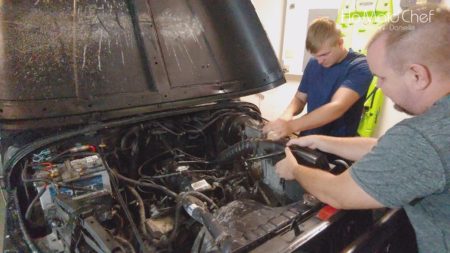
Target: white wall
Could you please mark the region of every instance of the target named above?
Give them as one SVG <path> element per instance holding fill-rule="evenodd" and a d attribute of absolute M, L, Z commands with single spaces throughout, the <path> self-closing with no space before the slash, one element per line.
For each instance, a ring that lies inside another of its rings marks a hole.
<path fill-rule="evenodd" d="M 341 0 L 326 0 L 328 1 L 320 0 L 316 1 L 292 0 L 286 0 L 287 4 L 286 16 L 285 21 L 286 19 L 284 30 L 283 49 L 281 61 L 282 61 L 282 66 L 286 68 L 289 74 L 302 75 L 304 67 L 305 43 L 307 28 L 311 20 L 308 16 L 311 9 L 331 9 L 338 10 L 341 4 Z M 331 13 L 329 17 L 333 17 Z M 321 15 L 327 15 L 322 13 Z"/>
<path fill-rule="evenodd" d="M 277 55 L 281 56 L 281 51 L 283 31 L 283 18 L 285 5 L 290 0 L 252 0 L 252 1 Z M 264 118 L 271 120 L 276 119 L 283 111 L 292 98 L 297 88 L 300 79 L 298 78 L 288 78 L 287 83 L 275 89 L 256 95 L 245 97 L 243 100 L 252 102 L 259 106 Z M 376 129 L 375 136 L 381 136 L 388 129 L 400 121 L 408 117 L 408 116 L 393 109 L 393 102 L 389 99 L 385 97 L 385 102 L 379 119 L 378 128 Z M 322 8 L 329 9 L 340 7 L 341 0 L 309 0 L 303 1 L 298 1 L 304 9 L 301 14 L 304 18 L 298 24 L 299 33 L 305 37 L 307 28 L 307 14 L 310 9 L 318 9 Z M 393 0 L 394 4 L 394 13 L 398 13 L 400 10 L 399 6 L 400 0 Z M 303 53 L 305 45 L 303 39 L 301 44 L 298 45 Z M 444 0 L 445 3 L 450 6 L 450 0 Z"/>
<path fill-rule="evenodd" d="M 258 16 L 262 23 L 275 51 L 275 52 L 279 59 L 281 58 L 281 50 L 283 35 L 283 25 L 284 11 L 285 7 L 284 0 L 251 0 L 257 12 Z"/>
<path fill-rule="evenodd" d="M 287 1 L 283 0 L 252 0 L 253 4 L 270 40 L 278 58 L 281 59 L 283 37 L 284 19 L 283 19 Z M 270 120 L 276 119 L 283 111 L 287 106 L 295 93 L 299 82 L 299 79 L 293 81 L 289 79 L 287 83 L 274 89 L 252 96 L 244 97 L 243 100 L 251 102 L 258 105 L 264 117 Z"/>
<path fill-rule="evenodd" d="M 294 95 L 298 87 L 299 81 L 294 79 L 287 79 L 286 83 L 274 89 L 255 95 L 244 97 L 243 96 L 242 100 L 254 103 L 260 108 L 263 117 L 269 120 L 274 120 L 282 113 L 289 103 Z"/>

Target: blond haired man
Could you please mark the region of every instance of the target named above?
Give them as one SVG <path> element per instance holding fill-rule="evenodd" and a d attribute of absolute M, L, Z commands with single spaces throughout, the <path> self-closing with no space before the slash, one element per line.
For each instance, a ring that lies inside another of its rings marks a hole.
<path fill-rule="evenodd" d="M 287 147 L 286 158 L 276 165 L 277 174 L 286 179 L 295 179 L 308 191 L 324 202 L 338 208 L 353 209 L 388 207 L 394 208 L 403 207 L 415 231 L 419 252 L 450 252 L 450 246 L 450 71 L 450 49 L 448 45 L 450 38 L 450 10 L 440 6 L 421 6 L 402 12 L 374 36 L 368 47 L 368 60 L 371 71 L 378 77 L 378 85 L 386 96 L 390 97 L 400 109 L 416 117 L 404 120 L 393 127 L 379 140 L 367 138 L 343 138 L 313 135 L 293 140 L 288 143 L 315 148 L 357 161 L 349 170 L 337 176 L 321 171 L 299 165 Z"/>
<path fill-rule="evenodd" d="M 297 92 L 283 114 L 276 120 L 267 124 L 262 130 L 273 139 L 278 139 L 289 135 L 294 132 L 299 132 L 303 135 L 316 134 L 321 134 L 335 136 L 355 136 L 363 108 L 364 98 L 373 77 L 368 67 L 365 56 L 352 51 L 345 48 L 341 32 L 334 21 L 327 18 L 320 18 L 313 21 L 308 30 L 306 42 L 306 49 L 314 56 L 307 64 Z M 303 110 L 307 104 L 307 114 L 297 119 L 292 118 Z"/>

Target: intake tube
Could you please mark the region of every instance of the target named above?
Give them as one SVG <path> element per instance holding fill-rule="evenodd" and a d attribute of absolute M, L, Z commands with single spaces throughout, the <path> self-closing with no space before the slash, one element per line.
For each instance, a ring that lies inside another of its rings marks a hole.
<path fill-rule="evenodd" d="M 273 160 L 279 160 L 285 157 L 284 152 L 288 139 L 283 139 L 275 141 L 274 140 L 256 139 L 248 139 L 237 143 L 224 150 L 218 156 L 216 163 L 221 164 L 226 164 L 231 163 L 237 159 L 245 160 L 253 156 L 263 157 L 264 155 L 271 154 L 280 153 L 280 155 L 275 156 Z M 291 145 L 290 148 L 298 163 L 308 166 L 322 169 L 328 171 L 330 170 L 329 162 L 324 153 L 305 147 L 301 147 L 296 145 Z"/>
<path fill-rule="evenodd" d="M 248 139 L 237 143 L 231 146 L 220 153 L 216 161 L 217 163 L 222 164 L 232 163 L 235 159 L 240 158 L 244 158 L 244 159 L 248 158 L 252 155 L 261 155 L 275 152 L 284 150 L 287 140 L 282 140 L 278 141 L 258 139 Z"/>
<path fill-rule="evenodd" d="M 231 252 L 232 248 L 232 241 L 231 236 L 227 233 L 225 228 L 219 223 L 207 209 L 201 200 L 195 197 L 188 195 L 184 195 L 181 200 L 184 208 L 191 218 L 202 224 L 211 235 L 214 239 L 216 244 L 222 253 L 227 253 Z"/>

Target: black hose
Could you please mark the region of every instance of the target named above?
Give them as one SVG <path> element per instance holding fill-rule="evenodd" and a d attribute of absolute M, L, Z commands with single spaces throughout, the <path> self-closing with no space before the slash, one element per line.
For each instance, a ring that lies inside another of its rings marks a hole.
<path fill-rule="evenodd" d="M 178 233 L 179 224 L 179 220 L 181 212 L 183 205 L 182 201 L 180 200 L 178 200 L 176 206 L 175 214 L 174 227 L 170 236 L 169 237 L 168 241 L 169 245 L 174 241 Z"/>
<path fill-rule="evenodd" d="M 122 237 L 118 236 L 114 236 L 114 240 L 115 239 L 121 243 L 121 244 L 125 245 L 130 249 L 131 253 L 136 253 L 135 249 L 134 248 L 130 242 L 126 239 Z M 126 252 L 125 250 L 124 252 Z"/>
<path fill-rule="evenodd" d="M 31 212 L 32 208 L 34 205 L 44 193 L 47 187 L 47 185 L 46 185 L 40 189 L 38 193 L 32 201 L 28 207 L 25 214 L 25 218 L 30 221 Z"/>
<path fill-rule="evenodd" d="M 204 194 L 200 192 L 194 191 L 187 191 L 189 192 L 184 192 L 181 194 L 186 195 L 191 195 L 202 199 L 206 201 L 212 206 L 217 209 L 218 209 L 218 207 L 213 200 Z"/>
<path fill-rule="evenodd" d="M 185 132 L 184 131 L 179 133 L 178 133 L 173 130 L 172 130 L 166 126 L 159 122 L 155 123 L 161 128 L 165 130 L 171 134 L 177 136 L 181 136 L 185 134 Z"/>
<path fill-rule="evenodd" d="M 131 229 L 136 237 L 136 239 L 138 242 L 138 243 L 142 249 L 146 249 L 145 243 L 142 238 L 137 229 L 136 225 L 133 220 L 129 210 L 125 203 L 125 202 L 120 194 L 119 188 L 115 181 L 113 180 L 111 180 L 111 185 L 117 195 L 116 197 L 126 216 L 130 224 L 131 228 Z"/>
<path fill-rule="evenodd" d="M 200 223 L 204 226 L 214 239 L 221 252 L 226 253 L 231 252 L 232 248 L 232 239 L 228 232 L 226 228 L 215 219 L 211 213 L 207 210 L 199 199 L 195 197 L 186 195 L 182 195 L 181 200 L 186 211 L 190 216 L 192 218 Z"/>
<path fill-rule="evenodd" d="M 23 235 L 23 240 L 24 238 L 25 242 L 31 250 L 32 252 L 36 253 L 40 252 L 39 250 L 32 241 L 30 236 L 27 231 L 23 220 L 21 215 L 20 214 L 20 208 L 18 195 L 17 190 L 13 190 L 14 200 L 14 202 L 19 214 L 17 218 L 18 220 L 20 229 Z"/>
<path fill-rule="evenodd" d="M 139 232 L 131 214 L 120 193 L 118 182 L 116 177 L 115 176 L 119 177 L 119 174 L 112 170 L 109 166 L 107 162 L 103 157 L 101 154 L 102 161 L 108 171 L 111 178 L 110 180 L 113 191 L 117 194 L 116 198 L 125 214 L 126 218 L 127 218 L 129 223 L 130 223 L 131 229 L 134 234 L 135 238 L 142 250 L 149 252 L 150 251 L 139 233 Z"/>
<path fill-rule="evenodd" d="M 129 186 L 128 185 L 128 189 L 136 199 L 139 205 L 139 213 L 140 219 L 139 217 L 140 226 L 141 230 L 144 235 L 144 236 L 148 237 L 148 230 L 147 232 L 145 221 L 146 221 L 145 210 L 144 202 L 139 194 L 133 187 Z"/>
<path fill-rule="evenodd" d="M 127 146 L 129 140 L 128 139 L 132 136 L 134 135 L 135 139 L 138 139 L 140 134 L 139 135 L 140 127 L 134 127 L 127 131 L 121 139 L 120 146 L 121 150 L 127 150 L 131 148 L 131 146 Z"/>
<path fill-rule="evenodd" d="M 65 150 L 59 153 L 55 156 L 48 160 L 49 162 L 53 162 L 62 157 L 62 156 L 67 154 L 68 152 L 69 154 L 69 149 L 68 149 L 66 150 Z"/>
<path fill-rule="evenodd" d="M 138 172 L 139 176 L 145 176 L 142 171 L 142 170 L 144 167 L 146 165 L 156 159 L 163 156 L 171 153 L 173 151 L 171 150 L 167 150 L 161 153 L 157 154 L 154 156 L 144 161 L 138 168 Z"/>
<path fill-rule="evenodd" d="M 182 208 L 183 208 L 184 200 L 188 195 L 196 196 L 200 196 L 209 202 L 212 202 L 217 208 L 217 206 L 213 201 L 203 194 L 202 194 L 198 192 L 185 192 L 181 194 L 180 194 L 178 198 L 177 199 L 175 214 L 174 228 L 173 228 L 172 232 L 169 237 L 167 242 L 170 244 L 175 240 L 178 233 L 178 231 L 180 223 L 179 221 Z"/>
<path fill-rule="evenodd" d="M 153 180 L 151 179 L 158 179 L 170 177 L 193 173 L 213 173 L 217 171 L 213 169 L 211 170 L 190 170 L 182 171 L 171 173 L 159 175 L 153 176 L 142 176 L 142 178 Z M 182 164 L 184 163 L 179 163 Z"/>
<path fill-rule="evenodd" d="M 247 157 L 251 155 L 260 154 L 265 154 L 275 152 L 283 151 L 285 147 L 286 141 L 284 140 L 277 141 L 257 139 L 249 139 L 237 143 L 228 148 L 220 153 L 215 163 L 224 164 L 233 162 L 236 158 L 241 157 Z"/>
<path fill-rule="evenodd" d="M 202 126 L 200 128 L 196 128 L 192 130 L 188 130 L 184 129 L 183 130 L 182 132 L 177 132 L 171 129 L 159 122 L 155 124 L 170 133 L 176 136 L 181 136 L 186 134 L 187 133 L 203 133 L 203 131 L 214 123 L 221 118 L 222 118 L 229 115 L 247 115 L 242 112 L 236 112 L 230 111 L 232 112 L 217 113 L 217 117 L 215 113 L 214 116 L 209 117 L 208 122 L 207 122 Z"/>
<path fill-rule="evenodd" d="M 249 161 L 257 159 L 264 159 L 270 157 L 275 160 L 278 155 L 280 159 L 284 157 L 284 150 L 288 139 L 282 139 L 277 141 L 257 139 L 249 139 L 237 143 L 225 150 L 221 152 L 215 162 L 219 164 L 226 164 L 231 163 L 238 158 L 242 158 L 242 160 Z M 319 168 L 328 171 L 330 170 L 329 163 L 326 155 L 316 150 L 313 150 L 306 147 L 302 147 L 295 145 L 290 145 L 290 149 L 298 163 L 308 166 Z M 253 158 L 248 157 L 253 156 Z"/>
<path fill-rule="evenodd" d="M 117 178 L 129 184 L 137 185 L 138 186 L 147 187 L 162 191 L 163 192 L 172 197 L 176 198 L 178 195 L 178 194 L 163 186 L 156 184 L 142 182 L 131 179 L 119 174 L 118 172 L 114 171 L 112 171 Z"/>
<path fill-rule="evenodd" d="M 25 176 L 24 175 L 24 170 L 25 172 L 27 167 L 28 169 L 28 160 L 25 160 L 25 161 L 22 167 L 21 174 L 21 175 L 22 180 Z M 27 202 L 28 201 L 30 200 L 30 196 L 29 192 L 28 187 L 25 186 L 23 187 L 25 192 Z"/>
<path fill-rule="evenodd" d="M 237 115 L 242 114 L 240 115 L 244 114 L 240 112 L 228 112 L 230 113 L 226 113 L 220 114 L 216 117 L 212 119 L 199 129 L 195 131 L 191 131 L 194 132 L 203 131 L 219 119 L 226 116 L 231 115 Z M 189 132 L 191 132 L 190 130 Z"/>

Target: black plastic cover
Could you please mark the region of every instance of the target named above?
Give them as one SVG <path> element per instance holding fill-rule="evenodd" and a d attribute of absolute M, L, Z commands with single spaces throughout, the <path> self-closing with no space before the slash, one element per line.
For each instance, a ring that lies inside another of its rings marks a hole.
<path fill-rule="evenodd" d="M 137 114 L 174 109 L 227 98 L 233 98 L 267 90 L 285 82 L 278 62 L 265 32 L 250 0 L 95 0 L 0 0 L 0 118 L 2 128 L 16 129 L 85 123 L 94 120 L 105 120 Z"/>
<path fill-rule="evenodd" d="M 321 207 L 321 203 L 313 207 L 307 206 L 301 202 L 297 202 L 283 207 L 271 207 L 263 205 L 253 200 L 247 199 L 243 200 L 236 200 L 219 209 L 215 216 L 215 221 L 224 227 L 225 232 L 231 239 L 232 244 L 230 248 L 232 252 L 246 252 L 275 235 L 290 229 L 295 222 L 309 218 Z M 194 244 L 192 252 L 216 252 L 213 250 L 209 251 L 209 247 L 214 245 L 211 241 L 211 236 L 203 236 L 201 232 L 197 238 L 199 245 Z"/>

